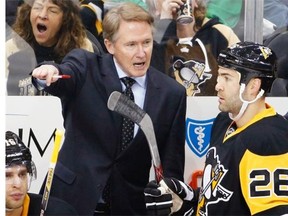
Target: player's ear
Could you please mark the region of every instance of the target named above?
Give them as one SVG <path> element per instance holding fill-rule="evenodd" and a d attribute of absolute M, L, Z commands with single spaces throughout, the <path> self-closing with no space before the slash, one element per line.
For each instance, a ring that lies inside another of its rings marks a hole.
<path fill-rule="evenodd" d="M 253 94 L 257 95 L 261 89 L 261 79 L 257 78 L 253 78 L 249 81 L 248 86 L 248 87 L 253 95 L 255 95 Z"/>

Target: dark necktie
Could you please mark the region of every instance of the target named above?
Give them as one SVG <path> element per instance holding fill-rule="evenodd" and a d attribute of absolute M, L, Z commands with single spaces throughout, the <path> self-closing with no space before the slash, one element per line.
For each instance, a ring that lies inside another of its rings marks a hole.
<path fill-rule="evenodd" d="M 133 139 L 134 133 L 134 122 L 129 119 L 124 117 L 123 119 L 122 130 L 121 150 L 121 151 L 125 149 L 131 141 Z M 133 101 L 134 101 L 134 96 L 131 88 L 132 86 L 135 82 L 135 80 L 129 77 L 120 78 L 122 79 L 120 80 L 125 84 L 126 88 L 124 92 L 123 93 Z"/>
<path fill-rule="evenodd" d="M 120 146 L 121 151 L 125 149 L 131 141 L 133 139 L 134 133 L 134 122 L 129 119 L 124 117 L 123 120 L 122 127 L 121 144 L 121 148 Z M 134 101 L 134 96 L 131 87 L 135 82 L 135 80 L 129 77 L 120 78 L 122 79 L 120 80 L 125 84 L 126 88 L 124 92 L 122 93 L 127 96 L 133 101 Z M 110 179 L 108 179 L 102 195 L 105 202 L 109 207 L 110 205 Z"/>

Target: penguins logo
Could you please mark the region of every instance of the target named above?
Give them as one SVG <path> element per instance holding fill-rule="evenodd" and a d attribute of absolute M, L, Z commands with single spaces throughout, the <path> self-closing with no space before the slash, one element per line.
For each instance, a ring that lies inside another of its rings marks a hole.
<path fill-rule="evenodd" d="M 196 94 L 201 92 L 199 88 L 198 87 L 208 79 L 211 79 L 212 75 L 212 74 L 205 72 L 205 64 L 192 60 L 190 60 L 185 62 L 181 59 L 177 59 L 173 64 L 173 69 L 174 75 L 177 81 L 185 87 L 186 89 L 187 96 L 193 96 Z"/>
<path fill-rule="evenodd" d="M 221 186 L 221 182 L 228 170 L 226 170 L 219 160 L 218 155 L 216 155 L 216 150 L 213 146 L 212 148 L 210 148 L 206 155 L 206 166 L 203 173 L 203 181 L 199 196 L 197 212 L 197 215 L 201 215 L 204 216 L 208 215 L 208 207 L 210 204 L 214 204 L 219 202 L 220 201 L 229 201 L 233 193 L 233 192 L 230 191 Z"/>

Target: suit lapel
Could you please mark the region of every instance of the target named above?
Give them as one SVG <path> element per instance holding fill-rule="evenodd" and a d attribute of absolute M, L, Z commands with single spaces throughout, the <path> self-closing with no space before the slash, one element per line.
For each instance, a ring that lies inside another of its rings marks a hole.
<path fill-rule="evenodd" d="M 161 82 L 161 81 L 157 75 L 157 72 L 154 72 L 152 68 L 150 68 L 147 74 L 147 89 L 145 97 L 144 108 L 145 112 L 149 114 L 152 119 L 153 115 L 158 115 L 155 113 L 158 113 L 157 108 L 158 107 L 157 105 L 161 96 L 159 82 Z"/>
<path fill-rule="evenodd" d="M 105 103 L 107 104 L 109 96 L 113 91 L 117 91 L 122 92 L 122 88 L 113 60 L 112 56 L 110 54 L 106 54 L 101 57 L 101 61 L 99 61 L 100 65 L 99 68 L 100 79 L 96 80 L 100 82 L 96 84 L 100 86 L 101 86 L 101 94 L 103 95 Z M 121 128 L 122 116 L 115 112 L 111 111 L 112 118 L 114 119 L 114 123 L 116 135 L 121 133 Z"/>
<path fill-rule="evenodd" d="M 117 73 L 116 70 L 116 68 L 114 64 L 113 59 L 111 55 L 107 54 L 108 55 L 104 55 L 103 58 L 100 72 L 101 74 L 102 80 L 106 90 L 107 99 L 113 91 L 117 91 L 121 92 L 122 90 L 121 84 Z"/>

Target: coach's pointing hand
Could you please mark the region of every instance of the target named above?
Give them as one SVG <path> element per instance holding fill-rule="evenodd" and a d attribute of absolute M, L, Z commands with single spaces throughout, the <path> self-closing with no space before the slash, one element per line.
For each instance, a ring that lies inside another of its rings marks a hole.
<path fill-rule="evenodd" d="M 58 78 L 52 77 L 59 74 L 59 72 L 57 68 L 55 66 L 51 65 L 41 65 L 41 66 L 34 69 L 32 73 L 32 76 L 35 78 L 42 80 L 46 80 L 46 85 L 49 86 L 50 86 L 50 84 L 58 80 Z"/>

